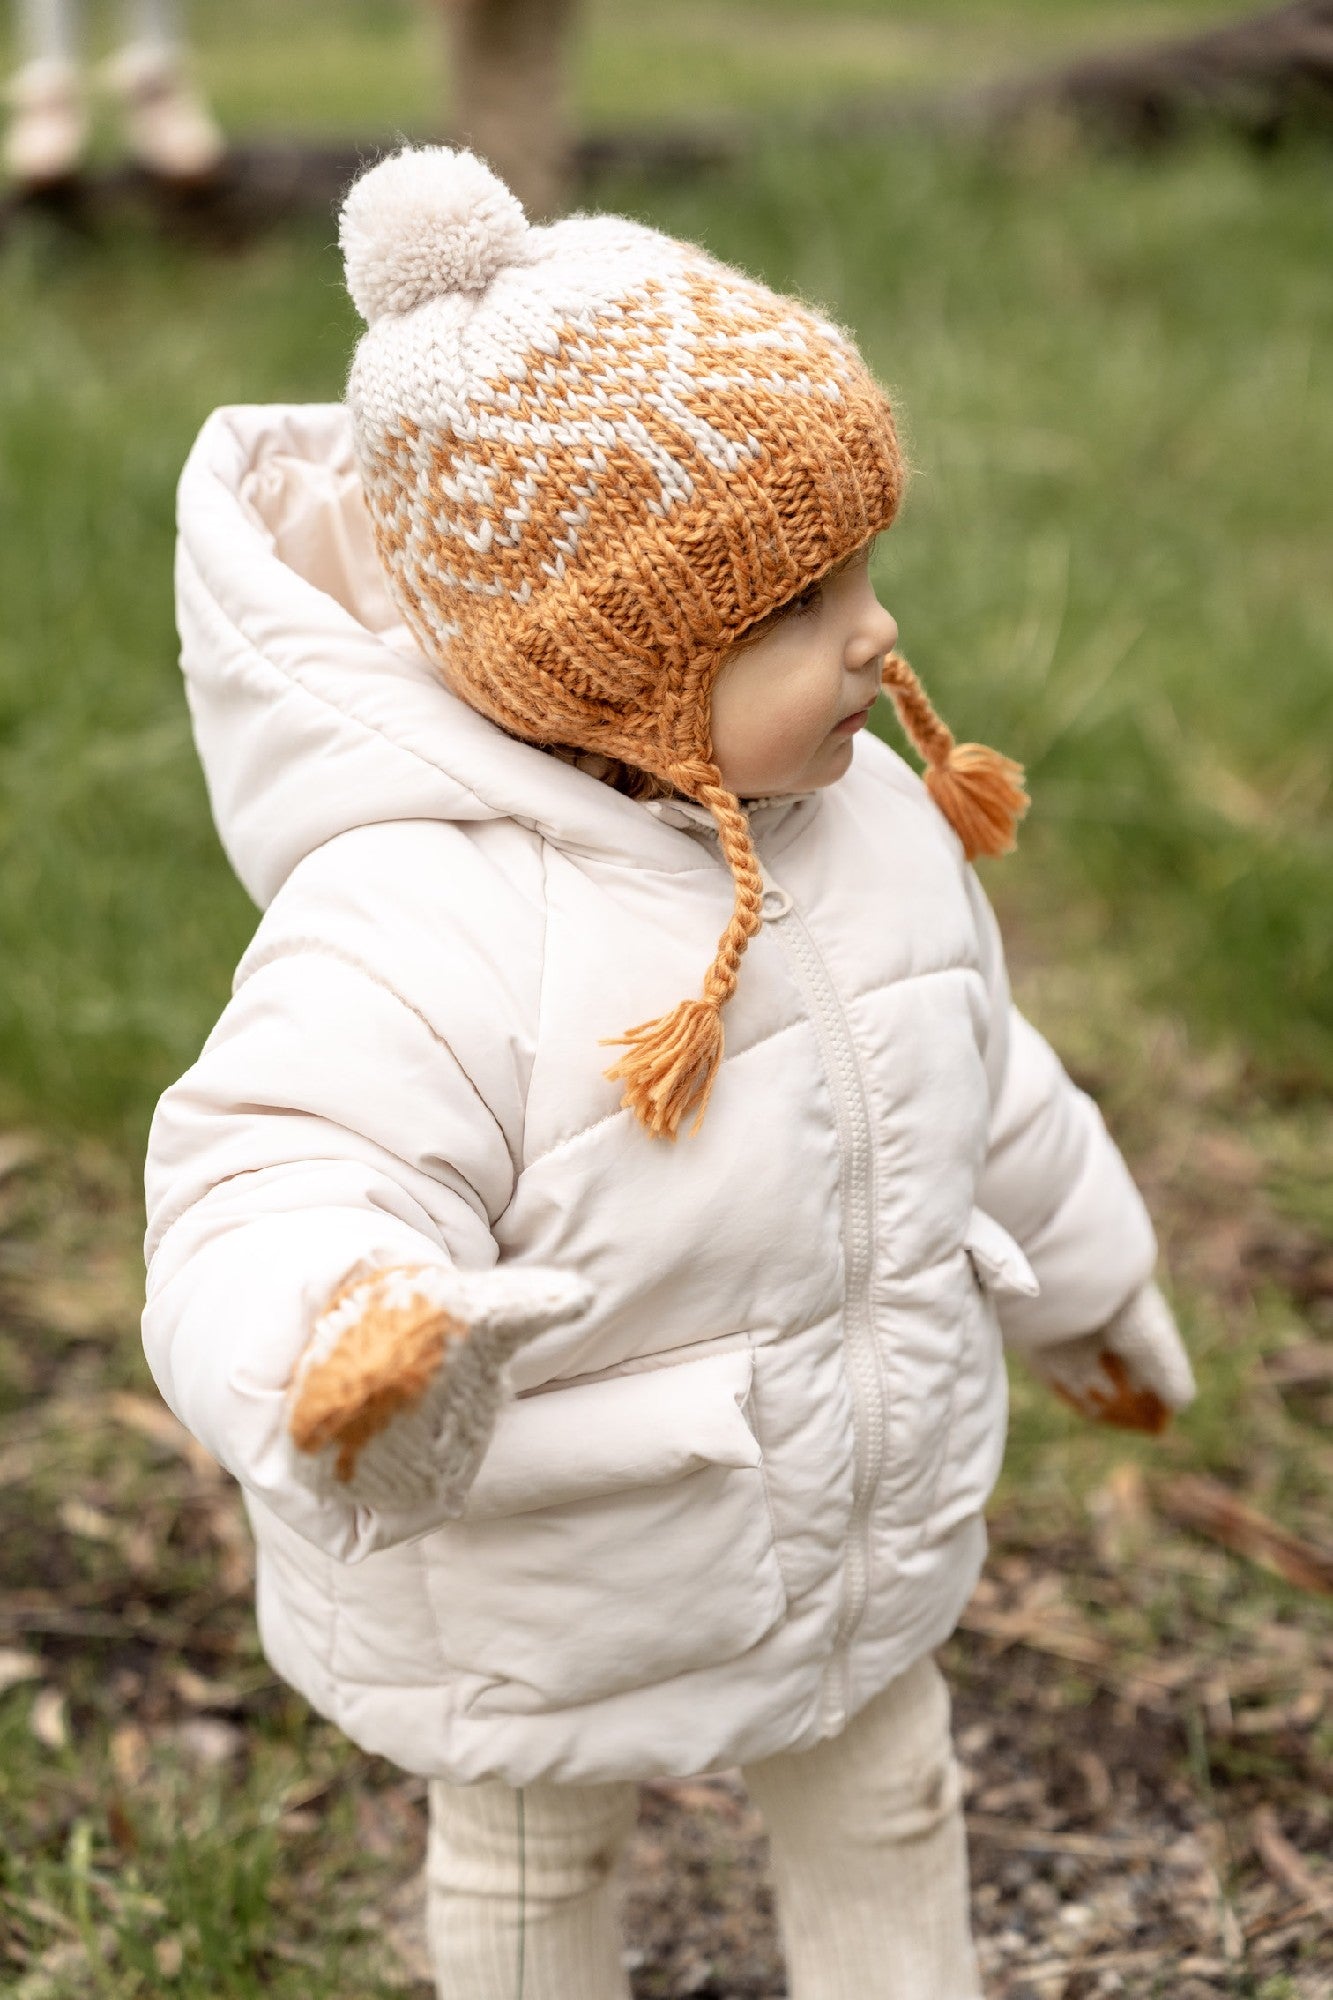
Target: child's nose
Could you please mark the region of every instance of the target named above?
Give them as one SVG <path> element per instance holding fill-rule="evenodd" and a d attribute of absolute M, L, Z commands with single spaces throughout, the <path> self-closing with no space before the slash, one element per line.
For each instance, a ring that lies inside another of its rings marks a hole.
<path fill-rule="evenodd" d="M 875 599 L 858 621 L 856 630 L 848 646 L 846 661 L 848 669 L 854 672 L 869 666 L 873 661 L 891 652 L 896 645 L 899 636 L 896 620 Z"/>

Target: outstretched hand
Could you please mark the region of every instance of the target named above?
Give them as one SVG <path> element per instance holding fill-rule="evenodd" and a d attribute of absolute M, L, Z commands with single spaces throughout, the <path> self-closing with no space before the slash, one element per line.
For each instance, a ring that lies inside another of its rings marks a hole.
<path fill-rule="evenodd" d="M 303 1476 L 316 1488 L 376 1505 L 402 1507 L 438 1501 L 441 1519 L 458 1514 L 489 1442 L 507 1387 L 507 1363 L 520 1348 L 583 1311 L 592 1297 L 587 1283 L 564 1272 L 529 1268 L 470 1270 L 431 1265 L 391 1267 L 351 1277 L 320 1311 L 292 1379 L 287 1423 Z"/>
<path fill-rule="evenodd" d="M 1171 1310 L 1156 1284 L 1149 1283 L 1137 1291 L 1102 1330 L 1043 1348 L 1030 1357 L 1034 1368 L 1062 1399 L 1085 1416 L 1122 1428 L 1160 1433 L 1197 1394 L 1193 1372 Z"/>

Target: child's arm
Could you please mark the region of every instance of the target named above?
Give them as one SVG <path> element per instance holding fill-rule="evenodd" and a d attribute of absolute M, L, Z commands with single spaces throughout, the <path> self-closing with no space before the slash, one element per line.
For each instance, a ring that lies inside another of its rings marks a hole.
<path fill-rule="evenodd" d="M 150 1364 L 167 1403 L 223 1464 L 307 1538 L 345 1559 L 410 1536 L 457 1512 L 489 1437 L 514 1348 L 582 1308 L 587 1289 L 562 1273 L 499 1269 L 491 1222 L 508 1202 L 516 1175 L 510 1136 L 434 1025 L 355 961 L 297 942 L 248 972 L 196 1064 L 160 1101 L 147 1157 L 150 1271 L 143 1334 Z M 386 1380 L 374 1380 L 376 1328 L 416 1342 L 417 1382 L 405 1392 L 397 1353 Z"/>
<path fill-rule="evenodd" d="M 1040 1287 L 1034 1295 L 1004 1294 L 997 1303 L 1006 1341 L 1083 1413 L 1132 1428 L 1158 1430 L 1195 1394 L 1192 1372 L 1170 1311 L 1152 1278 L 1158 1252 L 1145 1205 L 1093 1101 L 1070 1080 L 1051 1048 L 1011 1003 L 998 926 L 977 881 L 969 877 L 993 1005 L 987 1060 L 992 1106 L 988 1151 L 977 1193 L 978 1204 L 1020 1243 Z"/>

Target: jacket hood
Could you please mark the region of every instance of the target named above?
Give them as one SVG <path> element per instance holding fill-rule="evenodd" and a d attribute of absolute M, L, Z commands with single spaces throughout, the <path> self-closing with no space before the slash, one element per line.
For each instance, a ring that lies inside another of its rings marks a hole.
<path fill-rule="evenodd" d="M 681 829 L 712 824 L 703 808 L 667 800 L 650 809 L 564 762 L 506 734 L 450 693 L 423 655 L 388 596 L 374 550 L 346 410 L 335 405 L 221 407 L 207 420 L 183 470 L 178 493 L 177 604 L 184 674 L 195 737 L 219 834 L 237 875 L 256 902 L 265 907 L 303 857 L 344 830 L 384 821 L 513 819 L 566 846 L 670 871 L 698 863 L 692 842 L 682 854 Z M 751 813 L 760 828 L 803 803 L 791 798 L 765 802 Z"/>

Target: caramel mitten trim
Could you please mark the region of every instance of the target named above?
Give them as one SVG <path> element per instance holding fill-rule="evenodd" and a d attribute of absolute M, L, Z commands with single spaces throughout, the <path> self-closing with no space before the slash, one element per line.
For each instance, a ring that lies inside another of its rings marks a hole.
<path fill-rule="evenodd" d="M 1085 1416 L 1122 1428 L 1160 1433 L 1197 1394 L 1193 1372 L 1171 1310 L 1156 1284 L 1148 1283 L 1099 1331 L 1040 1349 L 1029 1356 L 1032 1365 L 1062 1399 Z"/>
<path fill-rule="evenodd" d="M 507 1364 L 518 1349 L 581 1312 L 592 1299 L 588 1285 L 565 1272 L 528 1268 L 469 1271 L 431 1265 L 393 1267 L 355 1274 L 338 1288 L 318 1316 L 291 1381 L 288 1424 L 302 1476 L 326 1497 L 340 1496 L 375 1506 L 400 1508 L 438 1501 L 441 1519 L 458 1514 L 488 1446 L 500 1405 L 508 1391 Z"/>

